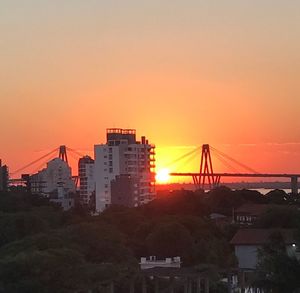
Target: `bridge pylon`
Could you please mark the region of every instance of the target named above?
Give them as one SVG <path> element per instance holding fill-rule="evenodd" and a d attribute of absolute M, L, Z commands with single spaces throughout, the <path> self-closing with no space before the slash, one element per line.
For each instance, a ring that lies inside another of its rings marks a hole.
<path fill-rule="evenodd" d="M 65 145 L 61 145 L 59 148 L 59 158 L 64 161 L 68 164 L 68 160 L 66 147 Z"/>
<path fill-rule="evenodd" d="M 197 188 L 201 188 L 204 189 L 208 186 L 209 190 L 210 189 L 219 185 L 220 181 L 220 176 L 216 176 L 213 171 L 213 167 L 209 144 L 203 144 L 202 147 L 202 151 L 200 165 L 200 170 L 198 175 L 193 176 L 193 181 Z"/>

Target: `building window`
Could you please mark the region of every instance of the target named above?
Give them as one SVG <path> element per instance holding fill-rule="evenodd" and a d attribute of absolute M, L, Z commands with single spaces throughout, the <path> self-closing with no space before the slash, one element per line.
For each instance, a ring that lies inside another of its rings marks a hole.
<path fill-rule="evenodd" d="M 113 173 L 113 168 L 109 168 L 109 173 Z"/>

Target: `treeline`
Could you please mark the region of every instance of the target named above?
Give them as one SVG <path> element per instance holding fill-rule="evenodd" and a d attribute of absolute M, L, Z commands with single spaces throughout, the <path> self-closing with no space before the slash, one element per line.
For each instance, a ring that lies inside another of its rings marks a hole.
<path fill-rule="evenodd" d="M 181 256 L 184 266 L 195 266 L 201 264 L 214 265 L 225 270 L 237 266 L 233 250 L 229 243 L 238 227 L 232 223 L 219 227 L 208 217 L 212 213 L 219 213 L 230 216 L 233 209 L 247 202 L 260 203 L 283 203 L 296 201 L 280 191 L 264 196 L 255 191 L 233 191 L 223 186 L 208 193 L 200 191 L 195 192 L 182 190 L 166 194 L 146 205 L 136 208 L 113 206 L 98 216 L 91 216 L 79 206 L 67 213 L 41 197 L 23 192 L 0 193 L 0 292 L 88 292 L 102 292 L 101 288 L 113 279 L 118 292 L 128 292 L 128 285 L 132 277 L 139 275 L 138 264 L 140 257 L 154 255 L 163 258 L 170 256 Z M 279 212 L 285 214 L 284 225 L 288 227 L 297 225 L 298 213 L 292 216 L 284 211 Z M 266 227 L 274 224 L 273 217 L 278 217 L 278 211 L 269 214 L 257 224 Z"/>

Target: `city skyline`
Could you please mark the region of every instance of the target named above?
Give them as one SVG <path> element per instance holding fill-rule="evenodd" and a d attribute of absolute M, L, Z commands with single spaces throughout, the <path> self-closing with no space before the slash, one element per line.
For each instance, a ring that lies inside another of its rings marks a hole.
<path fill-rule="evenodd" d="M 75 149 L 92 150 L 94 145 L 105 141 L 105 128 L 112 127 L 136 128 L 139 133 L 145 133 L 157 147 L 157 168 L 162 168 L 165 164 L 191 148 L 208 143 L 261 172 L 300 172 L 300 123 L 297 118 L 299 106 L 300 46 L 300 3 L 295 1 L 186 1 L 128 1 L 112 3 L 105 3 L 98 1 L 28 1 L 24 2 L 4 0 L 0 5 L 1 56 L 0 81 L 1 134 L 0 155 L 4 163 L 14 170 L 34 159 L 44 152 L 64 143 Z M 196 170 L 199 163 L 195 160 L 194 165 L 189 165 L 182 171 Z"/>
<path fill-rule="evenodd" d="M 170 176 L 169 173 L 175 172 L 179 173 L 184 172 L 199 172 L 199 168 L 201 157 L 202 147 L 190 146 L 171 146 L 165 148 L 166 153 L 160 152 L 161 157 L 163 164 L 159 164 L 155 171 L 156 173 L 156 180 L 158 184 L 162 184 L 170 182 L 177 183 L 192 183 L 192 178 L 186 177 Z M 41 157 L 40 154 L 38 159 L 36 156 L 32 162 L 26 162 L 26 165 L 17 170 L 10 169 L 11 178 L 20 178 L 22 174 L 32 174 L 45 169 L 47 165 L 58 157 L 67 161 L 72 170 L 72 175 L 77 176 L 79 171 L 78 169 L 79 159 L 88 156 L 95 159 L 95 147 L 101 145 L 105 145 L 106 142 L 94 145 L 94 150 L 76 150 L 64 145 L 62 145 L 52 150 L 47 154 L 43 151 Z M 210 145 L 211 151 L 212 165 L 215 173 L 229 173 L 273 174 L 277 172 L 262 172 L 252 169 L 251 166 L 247 165 L 233 157 L 211 146 Z M 254 181 L 264 182 L 254 178 L 246 177 L 246 181 L 239 179 L 227 179 L 222 178 L 222 182 L 226 183 L 235 182 L 256 182 Z M 257 145 L 241 145 L 236 147 L 257 147 Z M 113 128 L 111 129 L 106 129 L 106 133 L 111 130 L 115 131 L 122 130 L 119 128 Z M 295 173 L 299 174 L 299 172 L 285 172 L 278 172 L 279 174 L 288 174 Z M 285 182 L 285 180 L 279 180 L 275 178 L 272 181 Z M 124 131 L 137 131 L 134 129 L 124 129 Z M 155 145 L 151 143 L 154 147 L 154 154 L 156 157 L 156 149 Z M 64 149 L 65 154 L 61 154 L 61 149 Z M 280 148 L 282 144 L 276 144 L 276 146 Z M 172 147 L 175 152 L 169 152 Z M 277 153 L 284 153 L 283 149 Z M 298 144 L 290 144 L 297 147 Z M 268 154 L 272 157 L 275 154 Z M 177 154 L 176 158 L 172 155 Z M 271 144 L 274 148 L 275 144 Z M 271 180 L 267 179 L 266 182 Z"/>

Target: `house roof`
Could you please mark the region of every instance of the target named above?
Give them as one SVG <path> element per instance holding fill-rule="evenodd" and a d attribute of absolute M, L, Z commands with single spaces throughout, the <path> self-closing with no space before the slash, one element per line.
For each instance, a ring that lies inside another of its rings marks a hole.
<path fill-rule="evenodd" d="M 210 214 L 210 219 L 214 220 L 217 219 L 223 219 L 228 218 L 228 217 L 222 214 L 217 213 L 214 213 Z"/>
<path fill-rule="evenodd" d="M 235 213 L 238 214 L 247 215 L 258 216 L 267 211 L 267 210 L 278 206 L 279 205 L 263 204 L 244 204 L 235 210 Z"/>
<path fill-rule="evenodd" d="M 291 229 L 239 229 L 230 242 L 231 244 L 236 245 L 262 245 L 268 243 L 270 240 L 269 236 L 270 237 L 272 233 L 276 232 L 280 232 L 284 240 L 285 244 L 291 244 L 295 243 L 295 238 L 294 236 L 295 230 Z"/>

